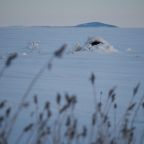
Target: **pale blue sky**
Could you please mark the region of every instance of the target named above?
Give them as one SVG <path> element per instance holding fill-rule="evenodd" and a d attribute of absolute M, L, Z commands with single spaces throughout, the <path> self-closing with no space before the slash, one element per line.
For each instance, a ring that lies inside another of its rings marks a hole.
<path fill-rule="evenodd" d="M 85 22 L 96 21 L 117 25 L 121 27 L 144 27 L 144 0 L 0 0 L 0 26 L 19 25 L 27 26 L 36 25 L 53 25 L 57 26 L 74 25 Z"/>

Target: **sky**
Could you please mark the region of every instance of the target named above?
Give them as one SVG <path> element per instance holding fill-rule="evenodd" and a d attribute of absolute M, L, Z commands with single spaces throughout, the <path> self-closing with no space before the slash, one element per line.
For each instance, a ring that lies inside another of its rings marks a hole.
<path fill-rule="evenodd" d="M 97 21 L 115 25 L 122 27 L 144 27 L 144 0 L 0 0 L 0 26 L 38 26 L 71 26 L 87 22 L 92 22 Z"/>

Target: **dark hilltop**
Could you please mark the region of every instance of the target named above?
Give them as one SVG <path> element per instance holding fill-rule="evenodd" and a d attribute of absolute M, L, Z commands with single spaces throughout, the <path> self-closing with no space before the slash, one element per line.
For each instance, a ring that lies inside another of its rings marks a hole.
<path fill-rule="evenodd" d="M 76 25 L 75 27 L 104 27 L 117 28 L 117 26 L 109 24 L 107 24 L 99 22 L 88 22 L 90 23 L 85 23 Z"/>

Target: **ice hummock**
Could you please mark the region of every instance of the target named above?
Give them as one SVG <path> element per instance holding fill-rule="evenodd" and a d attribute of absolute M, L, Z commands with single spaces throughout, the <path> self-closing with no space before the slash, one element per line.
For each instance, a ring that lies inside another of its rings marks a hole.
<path fill-rule="evenodd" d="M 77 42 L 71 52 L 74 53 L 74 52 L 85 51 L 94 51 L 102 53 L 115 53 L 119 51 L 112 46 L 112 45 L 102 38 L 100 37 L 91 37 L 89 38 L 88 38 L 85 44 L 83 45 L 85 46 L 81 46 L 80 43 Z"/>

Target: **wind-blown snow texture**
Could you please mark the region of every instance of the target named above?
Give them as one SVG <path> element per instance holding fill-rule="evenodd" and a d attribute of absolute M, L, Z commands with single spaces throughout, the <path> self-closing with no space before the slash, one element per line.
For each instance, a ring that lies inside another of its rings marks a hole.
<path fill-rule="evenodd" d="M 89 120 L 88 116 L 90 116 L 93 111 L 94 106 L 93 99 L 92 90 L 89 79 L 92 72 L 96 74 L 96 82 L 97 96 L 102 90 L 103 94 L 102 101 L 104 101 L 109 89 L 116 85 L 117 87 L 117 100 L 121 109 L 120 113 L 122 113 L 131 97 L 133 88 L 138 82 L 141 82 L 141 87 L 138 95 L 143 95 L 144 83 L 144 29 L 100 28 L 57 28 L 35 27 L 8 27 L 2 28 L 1 26 L 0 31 L 0 69 L 4 65 L 4 61 L 8 54 L 12 52 L 18 52 L 19 56 L 8 70 L 4 74 L 0 81 L 0 100 L 6 99 L 12 103 L 14 107 L 19 103 L 20 99 L 32 78 L 36 75 L 39 70 L 49 59 L 53 52 L 63 44 L 67 42 L 68 47 L 64 56 L 61 60 L 54 60 L 52 71 L 45 71 L 34 87 L 30 94 L 29 98 L 35 94 L 39 96 L 41 104 L 47 99 L 54 102 L 57 91 L 63 94 L 68 91 L 71 94 L 76 94 L 78 97 L 77 113 L 81 118 L 82 124 Z M 68 52 L 78 43 L 83 47 L 89 37 L 101 37 L 113 46 L 118 52 L 116 53 L 106 53 L 104 52 L 100 53 L 96 51 L 81 51 L 74 54 Z M 22 121 L 25 121 L 27 118 L 23 116 Z"/>

